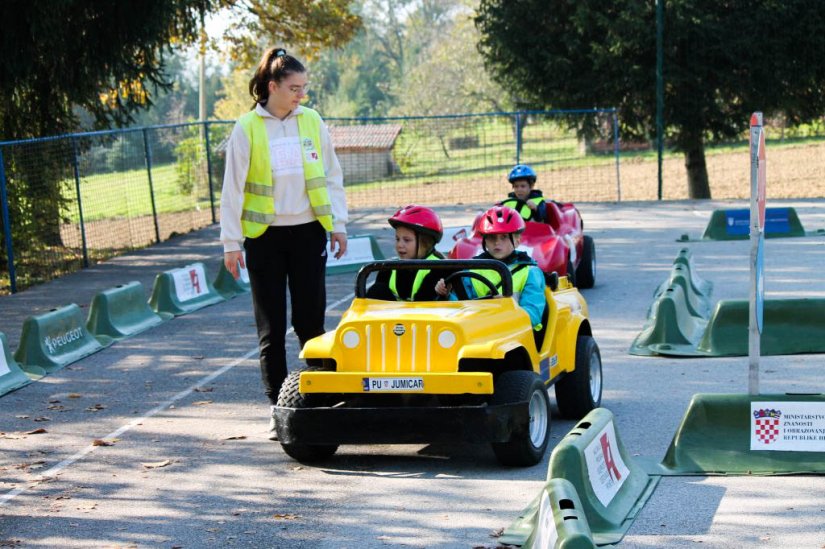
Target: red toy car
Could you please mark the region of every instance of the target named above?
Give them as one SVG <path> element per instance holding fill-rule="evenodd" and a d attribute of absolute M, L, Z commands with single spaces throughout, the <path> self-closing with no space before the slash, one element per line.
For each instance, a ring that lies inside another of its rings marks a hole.
<path fill-rule="evenodd" d="M 583 234 L 583 224 L 580 213 L 573 203 L 559 203 L 546 200 L 547 223 L 528 221 L 518 249 L 529 253 L 543 271 L 548 274 L 554 272 L 561 276 L 567 275 L 578 288 L 591 288 L 595 285 L 596 265 L 595 245 L 592 238 Z M 482 253 L 481 236 L 477 230 L 481 217 L 480 213 L 474 221 L 471 236 L 458 240 L 448 255 L 452 259 L 468 259 Z M 524 203 L 517 203 L 515 209 L 519 210 Z"/>

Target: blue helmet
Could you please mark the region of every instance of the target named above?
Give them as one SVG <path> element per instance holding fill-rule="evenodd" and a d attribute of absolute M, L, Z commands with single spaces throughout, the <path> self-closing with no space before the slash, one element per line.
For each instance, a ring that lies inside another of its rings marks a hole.
<path fill-rule="evenodd" d="M 510 172 L 508 176 L 509 183 L 512 183 L 517 180 L 526 179 L 531 185 L 535 183 L 537 179 L 536 173 L 534 171 L 529 165 L 518 164 Z"/>

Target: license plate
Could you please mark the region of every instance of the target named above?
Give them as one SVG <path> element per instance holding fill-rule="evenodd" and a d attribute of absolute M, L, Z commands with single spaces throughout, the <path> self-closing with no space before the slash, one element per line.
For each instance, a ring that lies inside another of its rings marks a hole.
<path fill-rule="evenodd" d="M 391 377 L 393 378 L 383 377 L 378 378 L 372 377 L 366 377 L 362 379 L 363 392 L 422 392 L 424 389 L 423 378 L 417 377 Z"/>

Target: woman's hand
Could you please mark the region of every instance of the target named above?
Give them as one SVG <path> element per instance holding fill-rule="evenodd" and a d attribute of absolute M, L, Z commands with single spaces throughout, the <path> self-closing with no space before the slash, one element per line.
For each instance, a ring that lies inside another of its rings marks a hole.
<path fill-rule="evenodd" d="M 335 233 L 331 233 L 329 247 L 330 245 L 330 252 L 334 252 L 334 258 L 338 259 L 346 253 L 347 247 L 347 237 L 346 233 Z M 337 245 L 337 253 L 336 250 L 336 243 Z"/>
<path fill-rule="evenodd" d="M 231 251 L 229 252 L 225 252 L 224 257 L 224 264 L 226 268 L 232 275 L 235 280 L 240 279 L 240 269 L 244 269 L 246 268 L 242 251 Z"/>

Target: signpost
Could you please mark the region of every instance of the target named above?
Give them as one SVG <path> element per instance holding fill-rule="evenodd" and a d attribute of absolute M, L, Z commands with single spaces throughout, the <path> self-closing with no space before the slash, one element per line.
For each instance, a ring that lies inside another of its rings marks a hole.
<path fill-rule="evenodd" d="M 750 127 L 751 189 L 750 212 L 750 286 L 751 284 L 749 315 L 749 394 L 754 395 L 759 394 L 759 367 L 761 336 L 763 324 L 764 302 L 764 262 L 763 258 L 764 242 L 766 187 L 766 164 L 765 135 L 763 125 L 763 117 L 761 112 L 756 112 L 751 115 Z"/>

